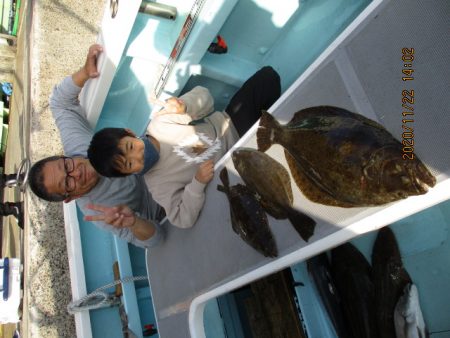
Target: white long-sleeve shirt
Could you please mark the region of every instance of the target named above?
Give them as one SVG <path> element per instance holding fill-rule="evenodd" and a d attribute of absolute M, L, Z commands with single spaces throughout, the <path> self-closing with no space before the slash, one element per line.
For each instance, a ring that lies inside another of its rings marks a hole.
<path fill-rule="evenodd" d="M 229 116 L 224 112 L 213 112 L 213 98 L 206 88 L 198 86 L 179 98 L 186 102 L 186 114 L 168 114 L 158 115 L 152 118 L 147 130 L 149 134 L 157 139 L 160 144 L 160 159 L 144 176 L 147 186 L 155 201 L 164 207 L 169 221 L 174 225 L 181 228 L 188 228 L 193 226 L 198 217 L 205 200 L 205 184 L 201 183 L 194 178 L 200 163 L 210 159 L 216 161 L 222 157 L 227 151 L 239 138 Z M 194 125 L 188 123 L 205 117 L 201 122 Z"/>

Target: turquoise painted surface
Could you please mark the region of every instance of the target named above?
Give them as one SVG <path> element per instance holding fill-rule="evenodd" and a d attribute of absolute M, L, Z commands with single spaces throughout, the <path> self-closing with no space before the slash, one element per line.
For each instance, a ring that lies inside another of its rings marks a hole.
<path fill-rule="evenodd" d="M 264 62 L 272 65 L 279 73 L 282 80 L 282 88 L 287 89 L 330 44 L 360 13 L 371 1 L 369 0 L 307 0 L 300 2 L 300 9 L 288 24 L 282 34 L 282 38 L 277 41 L 264 59 Z"/>
<path fill-rule="evenodd" d="M 180 6 L 178 15 L 175 21 L 142 14 L 138 14 L 131 32 L 103 107 L 97 124 L 96 131 L 105 127 L 124 127 L 129 128 L 139 135 L 143 134 L 150 119 L 151 106 L 147 100 L 148 94 L 156 83 L 160 66 L 164 65 L 174 45 L 183 24 L 186 18 L 187 14 L 182 8 L 189 4 L 185 2 Z"/>
<path fill-rule="evenodd" d="M 146 60 L 136 60 L 130 57 L 124 57 L 120 63 L 104 105 L 95 130 L 99 130 L 105 127 L 114 127 L 129 128 L 139 135 L 143 133 L 149 120 L 149 114 L 151 109 L 150 105 L 147 101 L 148 83 L 144 83 L 137 77 L 133 68 L 138 61 L 142 61 L 140 66 L 145 69 Z M 141 72 L 145 71 L 141 69 Z"/>
<path fill-rule="evenodd" d="M 109 284 L 114 281 L 113 268 L 113 263 L 117 260 L 117 256 L 114 246 L 113 236 L 106 231 L 100 229 L 91 223 L 83 221 L 82 214 L 77 207 L 78 216 L 80 227 L 80 234 L 82 245 L 82 252 L 84 264 L 87 292 L 89 293 L 100 287 Z M 118 308 L 116 307 L 91 310 L 90 315 L 93 338 L 112 337 L 123 338 L 122 328 Z M 156 324 L 150 292 L 149 286 L 146 281 L 134 282 L 142 327 L 147 324 Z M 132 274 L 134 276 L 146 276 L 145 253 L 143 249 L 128 244 L 130 257 Z M 108 292 L 113 292 L 114 288 L 108 290 Z M 133 313 L 128 313 L 128 316 L 133 316 Z M 158 334 L 152 337 L 159 338 Z"/>
<path fill-rule="evenodd" d="M 331 323 L 325 308 L 319 300 L 319 296 L 313 284 L 308 275 L 307 267 L 305 263 L 300 263 L 291 267 L 294 281 L 303 284 L 295 288 L 298 304 L 301 310 L 300 317 L 304 325 L 305 330 L 309 336 L 325 338 L 337 338 L 333 325 Z"/>
<path fill-rule="evenodd" d="M 226 334 L 224 327 L 221 316 L 221 312 L 216 299 L 212 299 L 212 300 L 208 302 L 205 306 L 204 313 L 204 328 L 206 337 L 225 338 L 232 338 L 233 337 Z"/>
<path fill-rule="evenodd" d="M 85 272 L 87 294 L 100 287 L 110 283 L 114 280 L 113 270 L 112 268 L 115 258 L 115 254 L 113 250 L 113 240 L 110 234 L 96 227 L 89 222 L 80 221 L 84 218 L 82 214 L 77 207 L 79 223 L 80 223 L 80 234 L 82 245 L 82 250 Z M 117 306 L 116 308 L 108 308 L 98 309 L 90 311 L 90 317 L 93 337 L 122 337 L 122 327 Z"/>
<path fill-rule="evenodd" d="M 138 303 L 139 312 L 142 326 L 150 324 L 156 325 L 156 320 L 152 301 L 150 288 L 148 282 L 144 281 L 139 281 L 134 283 L 136 291 Z M 129 244 L 128 247 L 130 256 L 130 260 L 132 263 L 132 272 L 133 276 L 147 276 L 146 264 L 145 255 L 145 250 L 134 246 Z M 160 336 L 156 333 L 152 338 L 157 338 Z"/>
<path fill-rule="evenodd" d="M 396 236 L 404 265 L 418 289 L 422 312 L 430 333 L 434 333 L 431 337 L 450 337 L 450 323 L 449 319 L 450 307 L 450 295 L 447 291 L 450 284 L 450 240 L 449 236 L 450 222 L 450 201 L 447 201 L 389 225 Z M 305 263 L 300 263 L 292 267 L 295 280 L 303 282 L 306 286 L 296 288 L 306 325 L 311 334 L 323 337 L 336 337 L 331 327 L 326 314 L 313 289 L 307 273 Z M 370 263 L 373 245 L 378 232 L 372 232 L 351 241 L 366 257 Z"/>
<path fill-rule="evenodd" d="M 208 67 L 220 69 L 221 73 L 244 80 L 263 65 L 270 65 L 280 73 L 283 90 L 287 89 L 330 44 L 360 13 L 372 1 L 368 0 L 305 0 L 297 2 L 297 9 L 288 14 L 283 12 L 290 9 L 286 6 L 278 6 L 272 13 L 265 9 L 272 1 L 262 1 L 240 0 L 219 33 L 226 41 L 228 45 L 228 53 L 221 55 L 206 53 L 201 63 Z M 282 27 L 279 23 L 277 17 L 289 18 Z"/>
<path fill-rule="evenodd" d="M 394 223 L 391 227 L 397 238 L 404 265 L 418 289 L 422 312 L 431 334 L 446 331 L 450 336 L 450 294 L 447 289 L 450 284 L 450 239 L 449 235 L 450 225 L 450 200 Z M 352 241 L 371 262 L 371 252 L 376 233 L 371 233 L 367 235 Z"/>

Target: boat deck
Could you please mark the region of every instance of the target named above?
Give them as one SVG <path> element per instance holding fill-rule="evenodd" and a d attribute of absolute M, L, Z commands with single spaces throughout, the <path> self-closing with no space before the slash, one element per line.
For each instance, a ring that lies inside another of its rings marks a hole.
<path fill-rule="evenodd" d="M 205 206 L 196 225 L 191 230 L 183 230 L 167 225 L 167 237 L 164 244 L 147 252 L 147 264 L 159 332 L 162 337 L 203 337 L 203 310 L 205 301 L 274 272 L 302 261 L 309 257 L 369 231 L 377 229 L 449 198 L 450 187 L 448 150 L 450 146 L 447 129 L 450 124 L 450 115 L 443 113 L 447 110 L 446 89 L 450 72 L 446 64 L 446 52 L 450 39 L 444 32 L 448 31 L 450 8 L 444 1 L 437 1 L 411 5 L 405 1 L 373 1 L 367 8 L 296 81 L 269 110 L 280 122 L 287 122 L 295 112 L 303 108 L 318 105 L 334 105 L 358 112 L 381 123 L 398 139 L 402 139 L 402 90 L 413 90 L 416 94 L 414 129 L 415 152 L 437 177 L 438 184 L 425 195 L 411 198 L 380 207 L 343 209 L 316 204 L 306 199 L 294 185 L 294 206 L 312 216 L 317 222 L 316 232 L 308 243 L 303 242 L 288 223 L 270 218 L 270 224 L 279 248 L 279 257 L 275 259 L 265 258 L 242 241 L 231 228 L 228 204 L 225 195 L 216 191 L 219 179 L 217 174 L 208 187 Z M 402 81 L 404 65 L 402 58 L 402 48 L 414 48 L 414 80 Z M 228 153 L 216 167 L 216 171 L 227 166 L 232 185 L 241 181 L 233 166 Z M 255 125 L 235 147 L 244 146 L 256 148 Z M 281 146 L 273 146 L 267 153 L 286 166 Z"/>
<path fill-rule="evenodd" d="M 284 95 L 268 110 L 281 122 L 288 122 L 294 113 L 302 108 L 319 105 L 335 105 L 364 115 L 381 123 L 398 139 L 402 139 L 404 120 L 403 91 L 414 91 L 414 151 L 437 177 L 438 184 L 429 193 L 380 207 L 343 209 L 316 204 L 306 199 L 293 183 L 294 206 L 306 212 L 317 221 L 316 233 L 306 244 L 287 222 L 269 219 L 278 247 L 280 257 L 273 259 L 265 258 L 242 241 L 231 229 L 228 202 L 224 194 L 217 192 L 218 174 L 207 188 L 207 200 L 197 223 L 192 229 L 182 230 L 166 224 L 167 234 L 165 243 L 148 251 L 146 266 L 152 292 L 143 296 L 148 303 L 152 300 L 160 337 L 204 337 L 203 310 L 209 300 L 288 267 L 293 268 L 309 257 L 446 200 L 450 197 L 450 165 L 448 155 L 450 140 L 445 137 L 449 124 L 447 91 L 450 72 L 447 66 L 449 38 L 445 33 L 449 30 L 450 5 L 441 0 L 411 5 L 407 0 L 345 1 L 316 0 L 289 1 L 297 9 L 291 13 L 267 0 L 207 1 L 165 86 L 163 95 L 177 95 L 195 85 L 200 84 L 210 88 L 216 100 L 216 109 L 221 109 L 244 80 L 263 65 L 272 65 L 281 75 Z M 133 0 L 114 20 L 106 13 L 99 41 L 105 48 L 100 64 L 102 76 L 85 87 L 82 103 L 87 109 L 91 124 L 98 129 L 105 126 L 129 127 L 137 133 L 144 132 L 152 106 L 147 100 L 148 94 L 169 54 L 190 7 L 186 1 L 175 22 L 146 18 L 136 13 L 141 1 Z M 72 204 L 66 206 L 67 237 L 75 244 L 71 248 L 72 257 L 78 257 L 84 242 L 103 244 L 97 248 L 106 258 L 118 260 L 122 278 L 137 273 L 131 268 L 136 258 L 127 244 L 105 233 L 103 237 L 91 237 L 78 232 L 77 221 L 81 230 L 89 228 Z M 143 309 L 139 302 L 139 291 L 127 286 L 122 298 L 129 318 L 129 327 L 140 337 L 143 324 L 149 323 L 150 305 Z M 82 314 L 83 331 L 77 330 L 80 336 L 104 336 L 103 323 L 118 318 L 117 309 L 108 309 L 112 316 L 91 315 L 92 327 L 87 313 Z M 104 272 L 95 264 L 89 268 L 78 261 L 74 297 L 78 298 L 86 293 L 84 273 L 98 273 L 105 282 L 113 279 L 110 264 Z M 210 55 L 205 50 L 217 34 L 221 34 L 230 46 L 226 55 Z M 233 166 L 228 153 L 216 166 L 216 172 L 227 166 L 233 184 L 241 181 Z M 256 125 L 235 145 L 256 148 Z M 267 153 L 287 167 L 282 148 L 275 145 Z M 161 33 L 168 41 L 149 41 Z M 175 5 L 175 0 L 160 1 Z M 113 332 L 119 335 L 117 323 Z"/>

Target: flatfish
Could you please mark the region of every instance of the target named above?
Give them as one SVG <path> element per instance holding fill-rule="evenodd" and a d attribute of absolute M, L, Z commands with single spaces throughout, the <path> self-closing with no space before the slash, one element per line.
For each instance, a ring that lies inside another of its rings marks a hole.
<path fill-rule="evenodd" d="M 375 288 L 375 304 L 377 311 L 377 320 L 380 337 L 387 338 L 396 338 L 394 322 L 394 310 L 406 286 L 412 282 L 408 273 L 404 268 L 395 236 L 390 227 L 383 227 L 378 233 L 373 247 L 372 258 L 373 277 Z"/>
<path fill-rule="evenodd" d="M 223 185 L 217 185 L 217 189 L 227 195 L 230 205 L 230 210 L 232 229 L 248 244 L 266 257 L 278 257 L 278 251 L 276 243 L 272 233 L 269 227 L 267 216 L 263 208 L 253 192 L 248 189 L 245 185 L 239 184 L 230 186 L 227 168 L 223 168 L 219 175 Z"/>
<path fill-rule="evenodd" d="M 290 169 L 296 183 L 304 195 L 314 202 L 332 206 L 351 207 L 380 205 L 415 195 L 423 194 L 436 183 L 436 179 L 416 156 L 411 160 L 402 159 L 402 144 L 397 140 L 381 125 L 369 119 L 341 108 L 326 106 L 319 106 L 304 109 L 296 113 L 288 124 L 282 125 L 269 113 L 263 111 L 257 135 L 258 150 L 265 151 L 273 144 L 277 143 L 285 147 L 285 155 Z"/>
<path fill-rule="evenodd" d="M 349 337 L 356 338 L 373 338 L 386 337 L 378 334 L 374 302 L 375 300 L 375 294 L 374 285 L 372 279 L 372 269 L 369 263 L 363 255 L 355 246 L 350 243 L 346 243 L 331 250 L 331 263 L 332 275 L 342 300 L 342 306 L 344 314 L 349 330 Z"/>
<path fill-rule="evenodd" d="M 350 336 L 349 331 L 343 312 L 342 298 L 338 291 L 333 277 L 331 272 L 331 268 L 327 253 L 322 253 L 307 260 L 307 267 L 308 273 L 314 284 L 316 289 L 332 323 L 338 338 L 349 338 Z"/>
<path fill-rule="evenodd" d="M 287 170 L 282 165 L 265 153 L 249 148 L 239 148 L 232 153 L 232 159 L 235 167 L 248 188 L 256 193 L 260 196 L 262 205 L 267 212 L 277 219 L 289 219 L 295 229 L 306 242 L 313 235 L 316 222 L 308 216 L 292 207 L 293 203 L 293 196 L 289 174 Z"/>

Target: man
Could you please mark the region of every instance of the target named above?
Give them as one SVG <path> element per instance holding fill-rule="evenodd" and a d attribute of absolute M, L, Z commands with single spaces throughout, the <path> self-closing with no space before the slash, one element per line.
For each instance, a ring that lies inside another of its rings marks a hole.
<path fill-rule="evenodd" d="M 51 201 L 62 201 L 67 202 L 75 200 L 83 213 L 87 214 L 90 210 L 98 211 L 97 215 L 85 216 L 85 220 L 94 221 L 99 226 L 138 246 L 147 247 L 155 245 L 162 237 L 160 225 L 155 220 L 161 209 L 152 199 L 141 176 L 133 175 L 117 178 L 107 178 L 99 175 L 87 159 L 87 152 L 93 133 L 86 119 L 85 112 L 79 103 L 78 96 L 87 79 L 98 77 L 96 63 L 97 57 L 102 50 L 100 45 L 92 45 L 90 49 L 84 66 L 77 72 L 63 80 L 54 90 L 49 104 L 60 132 L 65 154 L 72 157 L 56 156 L 43 159 L 32 166 L 29 176 L 29 184 L 34 193 L 41 198 Z M 240 137 L 258 120 L 262 109 L 267 109 L 280 96 L 280 76 L 270 67 L 264 67 L 244 83 L 231 100 L 225 111 L 231 119 Z"/>
<path fill-rule="evenodd" d="M 33 192 L 39 197 L 49 201 L 63 201 L 67 203 L 75 199 L 77 204 L 85 215 L 92 210 L 97 211 L 96 215 L 84 216 L 86 221 L 93 221 L 99 227 L 110 231 L 116 235 L 137 246 L 147 248 L 156 245 L 162 237 L 162 231 L 156 219 L 161 212 L 161 208 L 153 201 L 142 178 L 136 175 L 120 178 L 106 178 L 101 176 L 95 171 L 86 157 L 89 144 L 93 135 L 93 131 L 88 123 L 84 109 L 79 105 L 78 96 L 83 86 L 89 79 L 98 77 L 97 64 L 97 58 L 103 48 L 99 45 L 91 45 L 84 66 L 72 75 L 67 77 L 58 85 L 54 88 L 50 101 L 50 106 L 57 126 L 60 132 L 65 154 L 70 157 L 60 156 L 55 156 L 43 159 L 33 165 L 29 174 L 29 185 Z"/>

